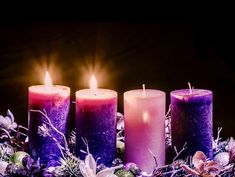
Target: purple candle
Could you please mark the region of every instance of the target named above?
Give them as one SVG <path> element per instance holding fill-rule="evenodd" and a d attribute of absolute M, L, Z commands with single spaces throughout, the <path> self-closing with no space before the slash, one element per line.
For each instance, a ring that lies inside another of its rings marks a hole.
<path fill-rule="evenodd" d="M 51 81 L 47 72 L 45 79 L 45 85 L 38 85 L 29 87 L 29 152 L 35 161 L 40 157 L 40 163 L 49 166 L 54 166 L 58 165 L 59 158 L 61 157 L 61 153 L 56 144 L 52 139 L 52 138 L 47 136 L 45 137 L 38 134 L 38 127 L 43 125 L 43 123 L 48 123 L 48 121 L 42 113 L 38 112 L 39 111 L 46 113 L 53 126 L 61 132 L 66 136 L 68 130 L 67 125 L 68 127 L 68 120 L 70 105 L 70 88 L 63 86 L 56 85 L 52 85 Z M 62 136 L 48 126 L 51 134 L 63 147 L 64 141 Z M 36 110 L 38 111 L 31 111 Z"/>
<path fill-rule="evenodd" d="M 84 89 L 76 92 L 76 135 L 77 133 L 76 146 L 77 154 L 82 160 L 87 155 L 80 150 L 87 151 L 86 143 L 84 143 L 84 138 L 88 143 L 89 150 L 96 160 L 98 160 L 98 164 L 102 163 L 107 166 L 111 166 L 112 162 L 115 158 L 116 146 L 116 123 L 117 101 L 117 92 L 111 90 L 105 89 L 97 89 L 96 87 L 97 83 L 93 75 L 90 82 L 90 89 Z"/>
<path fill-rule="evenodd" d="M 203 151 L 207 157 L 212 158 L 213 153 L 212 148 L 213 131 L 212 130 L 212 92 L 208 90 L 198 89 L 184 89 L 171 92 L 171 120 L 172 142 L 172 146 L 175 147 L 180 151 L 186 142 L 186 148 L 183 152 L 179 158 L 184 158 L 190 155 L 194 155 L 195 151 Z"/>

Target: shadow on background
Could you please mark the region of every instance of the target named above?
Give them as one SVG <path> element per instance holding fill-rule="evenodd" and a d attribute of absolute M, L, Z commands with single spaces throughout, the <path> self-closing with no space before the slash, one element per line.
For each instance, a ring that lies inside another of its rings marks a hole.
<path fill-rule="evenodd" d="M 130 23 L 88 23 L 62 22 L 1 22 L 0 27 L 0 114 L 5 114 L 7 109 L 11 109 L 19 123 L 27 126 L 27 90 L 30 85 L 42 83 L 45 70 L 49 70 L 55 83 L 70 86 L 72 93 L 71 97 L 73 101 L 75 90 L 88 87 L 89 76 L 94 72 L 97 77 L 99 86 L 116 90 L 119 94 L 119 111 L 123 113 L 123 92 L 131 89 L 140 88 L 144 82 L 147 88 L 161 89 L 167 93 L 167 106 L 169 102 L 169 94 L 171 90 L 186 88 L 188 80 L 196 88 L 211 89 L 214 94 L 214 131 L 219 126 L 223 127 L 222 135 L 226 137 L 235 136 L 234 121 L 235 116 L 233 111 L 235 96 L 235 83 L 234 46 L 234 28 L 230 24 L 230 20 L 216 17 L 190 18 L 179 17 L 175 18 L 163 18 L 158 17 L 154 22 Z M 71 111 L 71 121 L 74 121 L 73 111 Z"/>

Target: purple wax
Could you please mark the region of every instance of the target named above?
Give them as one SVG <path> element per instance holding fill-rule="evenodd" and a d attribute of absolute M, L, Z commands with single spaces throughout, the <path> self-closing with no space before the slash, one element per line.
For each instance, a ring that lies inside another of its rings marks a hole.
<path fill-rule="evenodd" d="M 84 89 L 76 92 L 76 133 L 77 137 L 76 142 L 76 152 L 78 156 L 82 159 L 84 159 L 86 155 L 83 151 L 87 151 L 87 147 L 84 142 L 84 138 L 88 143 L 89 151 L 93 156 L 98 163 L 99 164 L 103 163 L 107 166 L 111 166 L 112 162 L 115 158 L 116 148 L 116 123 L 117 101 L 117 94 L 115 91 L 104 89 L 98 89 L 94 92 L 89 89 Z"/>
<path fill-rule="evenodd" d="M 212 92 L 208 90 L 196 89 L 192 89 L 190 93 L 190 89 L 183 89 L 181 90 L 176 90 L 171 92 L 171 123 L 172 143 L 172 147 L 176 147 L 179 152 L 182 149 L 185 143 L 187 148 L 182 153 L 179 158 L 184 158 L 194 155 L 196 151 L 203 151 L 208 158 L 213 158 L 212 140 L 213 141 L 212 104 Z"/>
<path fill-rule="evenodd" d="M 29 87 L 29 147 L 29 152 L 33 159 L 36 160 L 40 157 L 40 163 L 49 166 L 54 166 L 58 165 L 59 158 L 61 157 L 61 153 L 56 144 L 51 137 L 44 137 L 38 134 L 38 127 L 43 125 L 43 123 L 48 122 L 46 118 L 39 112 L 35 112 L 30 110 L 35 110 L 45 112 L 49 118 L 54 127 L 61 132 L 67 137 L 68 131 L 68 122 L 70 106 L 70 88 L 63 86 L 52 86 L 48 88 L 43 85 L 33 86 Z M 62 136 L 55 131 L 49 127 L 50 133 L 63 147 L 64 145 L 64 141 Z"/>

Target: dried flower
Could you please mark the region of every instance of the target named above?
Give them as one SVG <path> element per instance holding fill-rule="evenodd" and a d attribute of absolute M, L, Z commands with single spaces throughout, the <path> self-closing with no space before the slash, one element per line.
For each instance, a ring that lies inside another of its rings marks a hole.
<path fill-rule="evenodd" d="M 117 130 L 123 130 L 124 128 L 124 115 L 118 112 L 117 115 Z"/>
<path fill-rule="evenodd" d="M 18 126 L 17 125 L 14 121 L 14 116 L 10 110 L 7 111 L 7 116 L 3 117 L 5 116 L 0 115 L 0 128 L 1 128 L 5 129 L 9 131 L 9 130 L 14 129 Z"/>
<path fill-rule="evenodd" d="M 38 127 L 38 134 L 41 136 L 46 137 L 50 136 L 50 130 L 47 125 L 43 123 L 42 125 Z"/>
<path fill-rule="evenodd" d="M 230 156 L 228 152 L 222 152 L 218 153 L 214 158 L 214 161 L 219 163 L 220 165 L 224 166 L 228 165 L 230 160 Z"/>
<path fill-rule="evenodd" d="M 97 173 L 96 172 L 96 168 L 97 166 L 96 162 L 91 154 L 88 154 L 85 159 L 85 160 L 80 162 L 79 166 L 81 173 L 84 177 L 117 177 L 114 173 L 116 168 L 117 169 L 123 167 L 121 166 L 114 167 L 108 168 L 108 167 L 102 170 Z"/>
<path fill-rule="evenodd" d="M 231 137 L 229 141 L 228 146 L 229 160 L 231 162 L 235 162 L 235 140 Z"/>
<path fill-rule="evenodd" d="M 8 165 L 8 163 L 4 161 L 0 161 L 0 175 L 4 175 L 7 167 Z"/>
<path fill-rule="evenodd" d="M 197 151 L 193 157 L 192 160 L 192 164 L 194 165 L 195 169 L 193 169 L 188 166 L 183 164 L 182 167 L 187 173 L 194 175 L 196 175 L 204 177 L 214 177 L 218 175 L 221 169 L 218 163 L 214 161 L 208 161 L 204 153 L 200 151 Z"/>
<path fill-rule="evenodd" d="M 125 165 L 125 170 L 128 171 L 129 171 L 136 175 L 136 176 L 140 176 L 142 172 L 141 169 L 134 163 L 130 162 Z"/>

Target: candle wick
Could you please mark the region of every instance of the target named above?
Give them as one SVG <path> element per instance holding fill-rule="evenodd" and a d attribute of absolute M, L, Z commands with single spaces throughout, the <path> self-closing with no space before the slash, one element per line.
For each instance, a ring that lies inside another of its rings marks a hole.
<path fill-rule="evenodd" d="M 191 95 L 193 90 L 194 87 L 191 87 L 191 83 L 189 82 L 188 81 L 189 91 Z"/>
<path fill-rule="evenodd" d="M 143 91 L 143 96 L 147 95 L 146 94 L 145 89 L 145 84 L 142 85 Z"/>

